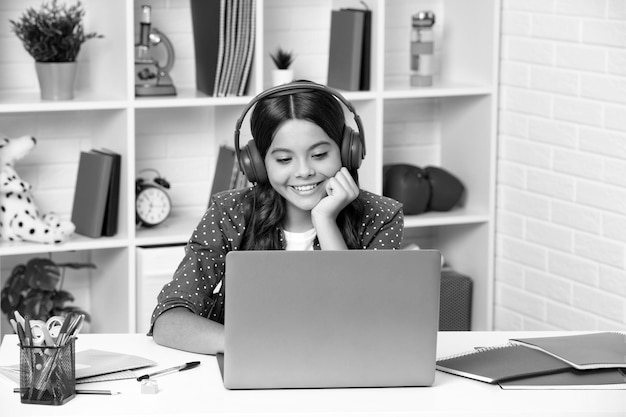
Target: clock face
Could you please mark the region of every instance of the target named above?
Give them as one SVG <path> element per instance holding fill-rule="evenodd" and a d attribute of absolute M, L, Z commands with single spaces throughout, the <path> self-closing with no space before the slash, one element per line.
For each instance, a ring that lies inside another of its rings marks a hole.
<path fill-rule="evenodd" d="M 171 211 L 171 204 L 169 196 L 162 190 L 156 187 L 147 187 L 139 192 L 136 199 L 136 213 L 143 224 L 150 226 L 157 225 L 164 221 L 169 215 Z"/>

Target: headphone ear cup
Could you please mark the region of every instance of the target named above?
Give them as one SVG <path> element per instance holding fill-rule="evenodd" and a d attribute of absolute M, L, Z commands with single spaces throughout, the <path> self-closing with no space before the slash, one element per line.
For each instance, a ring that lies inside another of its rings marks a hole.
<path fill-rule="evenodd" d="M 263 160 L 255 145 L 254 140 L 250 140 L 247 145 L 242 148 L 240 153 L 241 159 L 241 167 L 247 179 L 253 183 L 263 183 L 267 182 L 267 174 Z"/>
<path fill-rule="evenodd" d="M 355 170 L 360 167 L 362 160 L 362 145 L 360 137 L 358 133 L 348 126 L 344 124 L 343 134 L 341 154 L 342 164 L 345 167 L 349 170 Z"/>

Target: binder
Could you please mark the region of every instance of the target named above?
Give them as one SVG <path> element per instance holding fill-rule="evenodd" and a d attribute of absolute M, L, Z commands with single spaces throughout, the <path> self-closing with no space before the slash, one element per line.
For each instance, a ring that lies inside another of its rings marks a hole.
<path fill-rule="evenodd" d="M 102 153 L 92 150 L 87 152 L 81 152 L 79 162 L 71 219 L 75 226 L 76 233 L 95 238 L 102 236 L 105 215 L 110 185 L 113 162 L 113 158 Z"/>
<path fill-rule="evenodd" d="M 210 96 L 224 96 L 243 95 L 247 86 L 254 52 L 256 2 L 252 0 L 191 0 L 192 24 L 194 39 L 196 79 L 196 89 Z"/>
<path fill-rule="evenodd" d="M 362 10 L 350 9 L 342 9 L 331 11 L 331 25 L 327 85 L 339 89 L 351 91 L 355 91 L 359 90 L 361 83 L 361 74 L 363 51 L 363 41 L 365 22 L 365 14 Z"/>
<path fill-rule="evenodd" d="M 121 155 L 107 149 L 94 150 L 112 158 L 111 177 L 107 198 L 102 234 L 104 236 L 114 236 L 117 232 L 118 227 L 119 207 L 120 180 L 121 172 Z"/>

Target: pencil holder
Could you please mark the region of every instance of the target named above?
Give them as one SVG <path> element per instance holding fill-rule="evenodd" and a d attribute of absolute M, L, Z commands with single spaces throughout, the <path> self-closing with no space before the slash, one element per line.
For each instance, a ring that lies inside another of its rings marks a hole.
<path fill-rule="evenodd" d="M 75 341 L 72 337 L 68 342 L 61 346 L 45 347 L 20 345 L 20 394 L 22 403 L 49 405 L 61 405 L 75 397 Z"/>

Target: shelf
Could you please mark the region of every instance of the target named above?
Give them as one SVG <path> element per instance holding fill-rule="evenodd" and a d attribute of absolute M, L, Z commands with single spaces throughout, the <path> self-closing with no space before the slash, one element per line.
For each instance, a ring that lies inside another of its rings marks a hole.
<path fill-rule="evenodd" d="M 386 99 L 399 99 L 422 98 L 439 98 L 450 97 L 473 96 L 477 96 L 493 94 L 492 88 L 488 86 L 472 85 L 446 85 L 438 86 L 436 85 L 431 87 L 412 87 L 402 89 L 402 88 L 395 89 L 391 87 L 382 93 L 382 97 Z"/>
<path fill-rule="evenodd" d="M 489 215 L 471 211 L 464 209 L 456 209 L 448 212 L 428 212 L 417 215 L 405 215 L 405 228 L 428 227 L 435 227 L 486 223 L 490 221 L 490 217 Z"/>
<path fill-rule="evenodd" d="M 138 109 L 151 108 L 164 108 L 187 107 L 218 106 L 238 105 L 242 106 L 248 103 L 253 98 L 250 96 L 224 97 L 212 97 L 191 88 L 181 88 L 177 90 L 177 96 L 172 96 L 138 97 L 133 100 L 133 107 Z"/>
<path fill-rule="evenodd" d="M 136 246 L 140 247 L 147 246 L 170 245 L 183 244 L 187 242 L 196 226 L 200 220 L 202 215 L 202 211 L 192 210 L 177 210 L 172 212 L 166 221 L 157 227 L 153 228 L 139 228 L 136 233 Z"/>
<path fill-rule="evenodd" d="M 220 144 L 233 145 L 233 131 L 244 107 L 269 84 L 273 65 L 268 53 L 279 45 L 296 53 L 295 77 L 325 84 L 327 78 L 329 29 L 331 9 L 355 6 L 346 0 L 293 2 L 284 0 L 258 0 L 255 53 L 246 97 L 211 97 L 196 90 L 194 52 L 189 2 L 153 0 L 85 0 L 86 28 L 106 35 L 85 45 L 80 55 L 78 88 L 73 101 L 41 101 L 32 61 L 10 30 L 8 22 L 25 9 L 21 2 L 10 2 L 2 10 L 0 60 L 0 119 L 3 133 L 9 138 L 30 135 L 38 138 L 35 150 L 16 164 L 17 172 L 33 185 L 33 194 L 43 212 L 53 211 L 66 219 L 70 219 L 79 152 L 95 148 L 108 148 L 122 155 L 118 236 L 93 239 L 75 234 L 66 242 L 55 246 L 25 242 L 0 242 L 0 267 L 4 275 L 16 258 L 55 253 L 55 257 L 94 262 L 100 267 L 90 273 L 87 301 L 81 299 L 95 316 L 92 332 L 135 332 L 140 279 L 136 252 L 171 246 L 174 256 L 188 240 L 206 208 Z M 470 275 L 475 281 L 473 300 L 473 330 L 489 330 L 492 324 L 495 205 L 495 159 L 500 0 L 426 0 L 374 0 L 368 3 L 372 11 L 371 91 L 338 91 L 353 104 L 364 126 L 367 154 L 359 173 L 362 188 L 381 193 L 383 166 L 390 163 L 409 163 L 419 166 L 441 166 L 457 176 L 464 184 L 467 192 L 462 207 L 447 211 L 405 216 L 405 239 L 426 239 L 424 247 L 439 248 L 458 271 Z M 140 5 L 151 5 L 155 27 L 171 38 L 177 56 L 171 75 L 178 92 L 176 96 L 134 97 L 134 47 L 138 33 Z M 409 86 L 410 15 L 429 8 L 437 14 L 434 49 L 438 65 L 433 87 Z M 135 178 L 145 168 L 157 169 L 171 183 L 172 215 L 156 228 L 135 228 L 134 219 Z M 241 143 L 250 139 L 249 123 L 241 124 Z M 110 299 L 118 300 L 119 306 L 111 314 Z M 347 123 L 352 126 L 354 117 L 346 110 Z M 161 267 L 163 277 L 172 274 L 168 267 Z M 0 334 L 9 331 L 5 324 L 0 324 Z M 0 276 L 0 287 L 7 278 Z"/>
<path fill-rule="evenodd" d="M 103 110 L 107 110 L 126 109 L 128 104 L 126 100 L 109 97 L 104 97 L 98 94 L 77 94 L 73 100 L 63 101 L 51 101 L 41 100 L 39 96 L 39 92 L 26 93 L 0 92 L 0 113 L 20 113 L 43 112 L 66 111 Z"/>
<path fill-rule="evenodd" d="M 70 239 L 65 242 L 58 244 L 43 244 L 28 242 L 3 242 L 0 246 L 0 257 L 4 256 L 46 253 L 59 252 L 84 251 L 107 249 L 124 249 L 128 247 L 130 243 L 129 239 L 116 236 L 112 237 L 90 238 L 77 234 L 73 234 Z"/>

